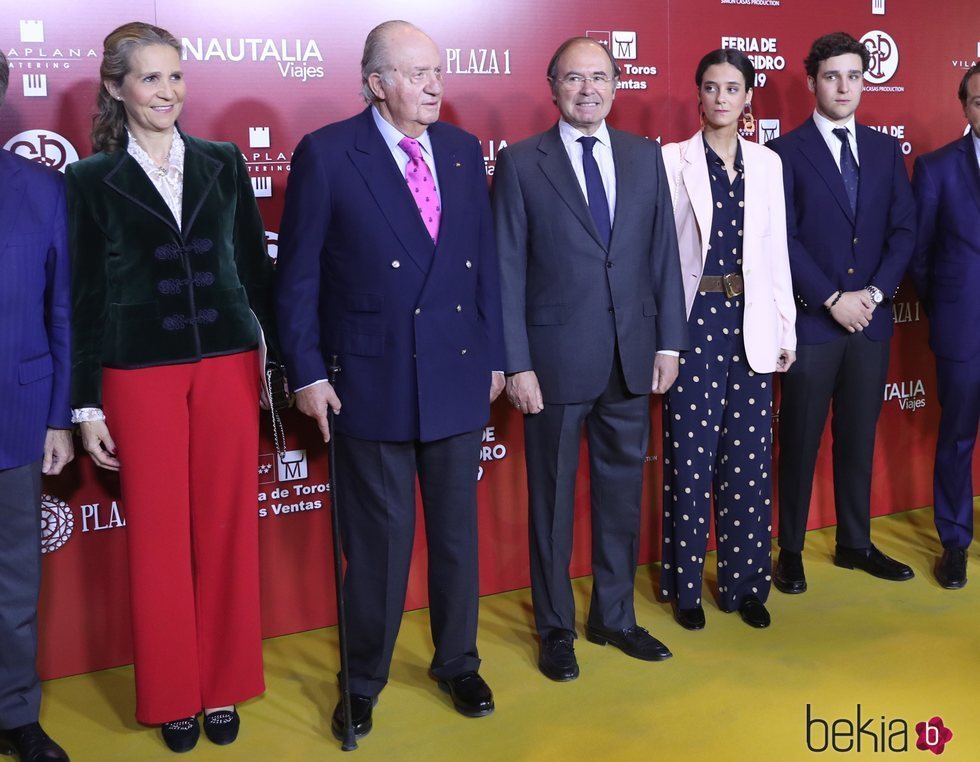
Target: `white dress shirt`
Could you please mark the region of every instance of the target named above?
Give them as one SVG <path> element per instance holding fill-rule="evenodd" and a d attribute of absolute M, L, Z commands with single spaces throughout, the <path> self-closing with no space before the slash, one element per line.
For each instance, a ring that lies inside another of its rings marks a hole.
<path fill-rule="evenodd" d="M 978 136 L 976 132 L 973 132 L 972 135 L 973 144 L 975 151 L 978 163 L 980 166 L 980 136 Z"/>
<path fill-rule="evenodd" d="M 615 218 L 616 196 L 616 176 L 612 148 L 608 129 L 604 120 L 593 134 L 597 141 L 593 147 L 593 155 L 597 163 L 608 203 L 611 227 Z M 586 203 L 588 196 L 583 164 L 583 146 L 577 139 L 586 135 L 563 119 L 559 119 L 559 134 Z M 656 353 L 674 357 L 679 357 L 678 351 L 665 349 Z"/>
<path fill-rule="evenodd" d="M 848 130 L 848 139 L 851 150 L 857 165 L 860 166 L 856 132 L 856 122 L 853 114 L 845 124 L 837 124 L 815 111 L 813 115 L 813 119 L 820 133 L 831 152 L 839 171 L 842 142 L 833 132 L 833 130 L 842 127 Z"/>
<path fill-rule="evenodd" d="M 376 107 L 372 106 L 371 111 L 376 125 L 397 164 L 400 174 L 404 177 L 410 160 L 408 155 L 398 144 L 406 136 L 395 127 L 384 119 Z M 416 138 L 422 149 L 422 157 L 431 172 L 437 195 L 441 201 L 438 179 L 430 137 L 427 130 Z"/>
<path fill-rule="evenodd" d="M 593 135 L 598 140 L 593 148 L 593 155 L 598 166 L 608 203 L 611 226 L 615 216 L 616 194 L 616 176 L 611 143 L 607 126 L 604 120 Z M 586 135 L 562 119 L 559 122 L 559 134 L 584 197 L 588 199 L 583 163 L 583 146 L 577 140 Z"/>

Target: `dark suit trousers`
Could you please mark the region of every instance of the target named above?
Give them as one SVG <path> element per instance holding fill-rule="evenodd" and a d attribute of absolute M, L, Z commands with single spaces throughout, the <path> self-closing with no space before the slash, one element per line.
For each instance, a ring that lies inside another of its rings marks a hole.
<path fill-rule="evenodd" d="M 779 546 L 799 553 L 803 549 L 817 455 L 829 408 L 832 401 L 833 475 L 837 521 L 836 542 L 842 547 L 860 549 L 870 546 L 870 513 L 871 483 L 876 427 L 882 404 L 889 357 L 889 341 L 872 341 L 861 331 L 821 344 L 798 346 L 796 363 L 782 376 L 779 442 Z"/>
<path fill-rule="evenodd" d="M 387 683 L 394 646 L 403 613 L 415 533 L 415 479 L 417 474 L 422 497 L 428 555 L 428 587 L 431 628 L 435 651 L 430 667 L 434 676 L 443 680 L 480 667 L 476 643 L 479 593 L 476 492 L 481 430 L 433 441 L 384 442 L 359 439 L 342 434 L 335 435 L 337 466 L 336 482 L 344 554 L 348 563 L 343 586 L 347 613 L 351 692 L 375 697 Z"/>
<path fill-rule="evenodd" d="M 41 691 L 36 668 L 37 642 L 37 606 L 41 573 L 40 526 L 41 460 L 30 464 L 0 471 L 0 729 L 7 729 L 38 721 Z"/>
<path fill-rule="evenodd" d="M 973 536 L 973 494 L 972 471 L 973 457 L 980 421 L 980 353 L 965 361 L 955 361 L 936 357 L 938 389 L 941 412 L 934 473 L 934 519 L 943 548 L 968 548 Z"/>
<path fill-rule="evenodd" d="M 525 453 L 528 476 L 531 584 L 536 627 L 542 638 L 557 628 L 575 633 L 575 607 L 569 576 L 572 541 L 576 481 L 583 424 L 586 430 L 590 471 L 593 587 L 588 622 L 593 625 L 618 630 L 634 625 L 633 590 L 637 559 L 644 460 L 649 436 L 649 395 L 631 395 L 626 386 L 617 350 L 607 386 L 598 398 L 574 404 L 548 404 L 546 395 L 543 412 L 525 416 Z"/>

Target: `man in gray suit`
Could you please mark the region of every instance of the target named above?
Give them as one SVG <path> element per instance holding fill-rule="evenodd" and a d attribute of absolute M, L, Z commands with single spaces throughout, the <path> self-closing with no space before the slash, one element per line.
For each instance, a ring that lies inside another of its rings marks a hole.
<path fill-rule="evenodd" d="M 678 351 L 686 348 L 687 330 L 672 206 L 658 143 L 605 126 L 615 94 L 620 69 L 608 49 L 587 38 L 573 38 L 560 45 L 548 66 L 548 80 L 561 118 L 550 130 L 506 148 L 498 157 L 492 193 L 501 270 L 508 398 L 524 415 L 529 496 L 532 599 L 540 642 L 539 669 L 552 680 L 569 681 L 580 674 L 574 652 L 575 610 L 569 575 L 576 476 L 582 428 L 587 432 L 591 483 L 593 591 L 585 636 L 595 644 L 611 643 L 635 658 L 653 661 L 669 658 L 671 651 L 636 624 L 633 601 L 644 462 L 649 438 L 649 392 L 662 394 L 671 386 L 678 372 Z"/>

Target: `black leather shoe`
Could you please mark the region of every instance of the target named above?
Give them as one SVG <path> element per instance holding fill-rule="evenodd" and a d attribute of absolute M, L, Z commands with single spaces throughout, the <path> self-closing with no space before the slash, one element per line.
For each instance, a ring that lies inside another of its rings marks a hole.
<path fill-rule="evenodd" d="M 966 569 L 967 563 L 967 551 L 963 549 L 945 549 L 942 556 L 937 565 L 935 574 L 938 582 L 943 587 L 949 589 L 958 589 L 964 587 L 967 581 Z"/>
<path fill-rule="evenodd" d="M 474 671 L 460 674 L 446 680 L 438 680 L 440 688 L 450 694 L 455 708 L 460 714 L 469 717 L 482 717 L 490 714 L 495 710 L 492 691 L 480 675 Z"/>
<path fill-rule="evenodd" d="M 638 659 L 650 661 L 660 661 L 669 658 L 673 655 L 665 645 L 650 635 L 647 630 L 636 625 L 622 630 L 608 630 L 596 626 L 588 625 L 586 629 L 586 636 L 589 641 L 599 645 L 612 644 L 628 655 Z"/>
<path fill-rule="evenodd" d="M 372 710 L 377 701 L 377 697 L 373 697 L 351 694 L 350 698 L 351 716 L 351 723 L 355 739 L 364 738 L 373 728 Z M 341 698 L 332 714 L 331 729 L 334 736 L 340 741 L 344 741 L 344 729 L 343 702 Z"/>
<path fill-rule="evenodd" d="M 223 710 L 206 714 L 203 721 L 204 732 L 209 741 L 217 745 L 228 745 L 236 740 L 239 732 L 240 724 L 240 719 L 237 709 L 233 707 L 231 711 Z"/>
<path fill-rule="evenodd" d="M 189 752 L 195 747 L 200 735 L 200 728 L 196 716 L 164 723 L 161 727 L 162 737 L 170 750 L 179 753 Z"/>
<path fill-rule="evenodd" d="M 856 568 L 864 571 L 876 577 L 892 581 L 904 581 L 914 578 L 914 573 L 910 567 L 885 555 L 872 544 L 867 549 L 852 549 L 836 546 L 834 562 L 837 566 L 850 569 Z"/>
<path fill-rule="evenodd" d="M 702 606 L 698 606 L 691 608 L 680 608 L 675 600 L 672 604 L 674 617 L 679 624 L 686 629 L 691 630 L 699 630 L 704 629 L 706 623 L 704 610 Z"/>
<path fill-rule="evenodd" d="M 68 762 L 69 758 L 65 751 L 54 741 L 47 734 L 42 728 L 39 723 L 35 722 L 7 730 L 6 734 L 9 742 L 18 756 L 21 762 Z"/>
<path fill-rule="evenodd" d="M 539 669 L 544 675 L 552 680 L 562 682 L 576 679 L 580 673 L 574 650 L 574 637 L 567 631 L 558 629 L 550 631 L 547 636 L 542 639 L 538 663 Z"/>
<path fill-rule="evenodd" d="M 773 583 L 777 590 L 787 594 L 801 594 L 807 590 L 807 585 L 805 577 L 801 553 L 781 549 L 773 576 Z"/>
<path fill-rule="evenodd" d="M 754 595 L 747 595 L 742 600 L 738 609 L 740 615 L 743 621 L 749 625 L 756 628 L 765 628 L 769 626 L 771 622 L 771 618 L 769 612 L 759 598 Z"/>

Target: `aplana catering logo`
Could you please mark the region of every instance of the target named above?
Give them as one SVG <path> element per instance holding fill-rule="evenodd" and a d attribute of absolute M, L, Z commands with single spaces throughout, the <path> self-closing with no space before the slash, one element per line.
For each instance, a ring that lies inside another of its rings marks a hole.
<path fill-rule="evenodd" d="M 830 751 L 844 754 L 866 752 L 908 752 L 910 739 L 914 739 L 916 749 L 938 755 L 943 753 L 947 744 L 953 739 L 953 733 L 939 716 L 914 724 L 914 735 L 909 729 L 909 723 L 901 718 L 889 718 L 884 715 L 877 716 L 864 714 L 861 704 L 857 704 L 855 717 L 824 719 L 813 714 L 811 704 L 806 704 L 806 744 L 809 752 L 820 753 Z"/>
<path fill-rule="evenodd" d="M 21 74 L 22 93 L 26 97 L 46 97 L 49 92 L 49 76 L 54 77 L 85 59 L 98 60 L 98 54 L 92 47 L 80 45 L 75 42 L 57 39 L 49 40 L 43 19 L 19 19 L 16 37 L 20 41 L 4 49 L 11 70 L 14 75 L 11 79 L 12 84 L 16 82 L 16 72 Z M 12 39 L 16 36 L 11 29 L 5 29 L 0 33 Z"/>
<path fill-rule="evenodd" d="M 896 73 L 899 65 L 899 47 L 893 38 L 886 32 L 879 30 L 873 30 L 866 33 L 860 40 L 869 52 L 870 59 L 868 69 L 864 74 L 864 78 L 869 85 L 865 85 L 865 90 L 871 92 L 904 92 L 904 87 L 892 85 L 884 86 L 884 84 L 892 79 Z"/>
<path fill-rule="evenodd" d="M 645 90 L 649 87 L 645 78 L 658 75 L 658 70 L 656 66 L 642 64 L 639 59 L 638 36 L 636 31 L 618 31 L 586 30 L 586 36 L 608 48 L 621 67 L 621 75 L 617 86 L 617 90 Z"/>
<path fill-rule="evenodd" d="M 275 148 L 272 127 L 260 126 L 248 126 L 248 151 L 243 153 L 256 198 L 272 198 L 274 191 L 274 179 L 277 175 L 282 177 L 291 170 L 292 151 L 286 152 Z"/>
<path fill-rule="evenodd" d="M 4 149 L 28 159 L 63 173 L 67 165 L 79 159 L 77 151 L 67 139 L 54 131 L 41 129 L 22 131 L 10 138 L 4 146 Z"/>
<path fill-rule="evenodd" d="M 75 519 L 70 507 L 67 503 L 44 493 L 41 497 L 41 550 L 44 555 L 58 550 L 68 542 L 72 535 L 75 524 Z"/>
<path fill-rule="evenodd" d="M 323 57 L 316 41 L 312 39 L 276 39 L 256 37 L 224 38 L 208 37 L 182 37 L 183 60 L 206 62 L 243 63 L 253 63 L 272 64 L 283 79 L 296 79 L 303 82 L 324 77 Z"/>

